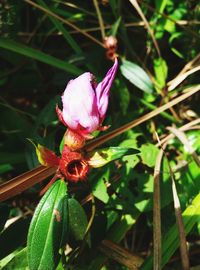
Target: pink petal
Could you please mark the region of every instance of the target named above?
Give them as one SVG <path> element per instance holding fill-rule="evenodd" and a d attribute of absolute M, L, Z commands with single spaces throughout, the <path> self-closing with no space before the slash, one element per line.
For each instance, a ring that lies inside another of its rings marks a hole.
<path fill-rule="evenodd" d="M 114 64 L 110 70 L 107 73 L 103 81 L 98 84 L 96 89 L 97 105 L 100 117 L 103 122 L 107 109 L 108 105 L 109 93 L 113 81 L 115 77 L 118 66 L 118 61 L 116 57 L 115 60 Z"/>
<path fill-rule="evenodd" d="M 93 86 L 94 76 L 88 72 L 83 74 L 75 79 L 70 81 L 67 86 L 62 97 L 63 107 L 63 119 L 71 129 L 75 130 L 82 127 L 87 134 L 93 131 L 98 128 L 99 122 L 99 118 L 97 106 L 96 101 L 96 97 Z"/>

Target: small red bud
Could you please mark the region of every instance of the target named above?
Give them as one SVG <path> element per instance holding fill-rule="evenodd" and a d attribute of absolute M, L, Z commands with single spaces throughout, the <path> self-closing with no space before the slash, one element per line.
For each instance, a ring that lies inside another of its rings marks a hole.
<path fill-rule="evenodd" d="M 117 39 L 113 36 L 107 36 L 106 38 L 105 36 L 104 42 L 104 46 L 106 50 L 106 57 L 111 60 L 114 60 L 117 56 L 116 49 L 117 51 Z"/>
<path fill-rule="evenodd" d="M 117 39 L 113 36 L 108 36 L 106 37 L 105 37 L 104 41 L 104 45 L 106 49 L 116 49 L 117 47 Z"/>

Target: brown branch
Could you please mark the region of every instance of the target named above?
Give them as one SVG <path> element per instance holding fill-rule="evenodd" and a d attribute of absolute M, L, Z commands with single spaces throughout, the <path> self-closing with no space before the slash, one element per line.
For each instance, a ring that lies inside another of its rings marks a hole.
<path fill-rule="evenodd" d="M 24 174 L 12 179 L 5 183 L 0 186 L 0 201 L 8 199 L 29 188 L 35 184 L 40 182 L 56 172 L 56 168 L 50 167 L 45 167 L 41 166 L 37 168 L 25 173 Z M 93 141 L 87 144 L 85 148 L 86 151 L 90 151 L 104 143 L 109 140 L 121 134 L 131 128 L 135 127 L 144 122 L 154 117 L 164 111 L 184 100 L 190 96 L 196 93 L 200 90 L 200 86 L 196 86 L 191 90 L 189 92 L 185 93 L 164 105 L 149 113 L 143 116 L 136 120 L 134 120 L 127 124 Z"/>
<path fill-rule="evenodd" d="M 154 110 L 141 117 L 126 124 L 117 129 L 114 130 L 109 133 L 102 136 L 94 140 L 86 145 L 85 148 L 86 151 L 90 151 L 104 143 L 109 140 L 112 139 L 128 130 L 139 125 L 139 124 L 143 123 L 148 120 L 156 116 L 162 112 L 177 104 L 182 101 L 186 99 L 192 95 L 196 93 L 200 90 L 200 85 L 197 86 L 190 89 L 193 89 L 191 90 L 186 93 L 185 93 L 169 102 Z"/>

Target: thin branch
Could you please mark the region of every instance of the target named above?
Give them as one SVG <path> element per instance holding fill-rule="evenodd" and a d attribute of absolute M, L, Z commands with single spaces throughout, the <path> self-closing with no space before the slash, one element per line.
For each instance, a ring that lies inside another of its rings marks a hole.
<path fill-rule="evenodd" d="M 190 144 L 186 136 L 183 131 L 177 129 L 173 127 L 167 127 L 167 129 L 173 133 L 185 146 L 188 150 L 189 152 L 193 157 L 198 166 L 200 167 L 200 160 L 198 156 L 193 148 Z"/>
<path fill-rule="evenodd" d="M 190 129 L 194 126 L 199 124 L 200 122 L 200 118 L 196 119 L 186 124 L 179 128 L 179 130 L 184 131 L 186 131 Z M 161 144 L 163 144 L 167 141 L 175 137 L 175 135 L 171 133 L 165 137 L 161 140 L 160 141 Z M 155 146 L 159 146 L 159 142 L 158 144 Z"/>
<path fill-rule="evenodd" d="M 160 157 L 159 156 L 157 157 L 161 159 L 159 160 L 160 162 L 164 153 L 168 166 L 170 175 L 172 182 L 172 191 L 174 202 L 174 206 L 176 218 L 176 222 L 177 222 L 179 236 L 180 242 L 180 249 L 182 268 L 184 270 L 188 270 L 190 269 L 189 264 L 189 260 L 188 251 L 187 247 L 185 234 L 183 220 L 181 210 L 180 203 L 175 183 L 174 174 L 171 168 L 171 166 L 167 156 L 164 149 L 165 149 L 168 143 L 167 141 L 162 147 L 159 139 L 158 137 L 158 142 L 161 148 Z M 161 270 L 161 265 L 160 263 L 160 268 L 153 268 L 156 270 Z M 162 259 L 160 258 L 159 258 L 160 260 Z"/>
<path fill-rule="evenodd" d="M 186 93 L 185 93 L 169 102 L 165 104 L 151 112 L 150 112 L 143 116 L 124 125 L 119 128 L 114 130 L 109 133 L 102 136 L 94 140 L 86 145 L 85 148 L 86 151 L 90 151 L 104 143 L 109 140 L 112 139 L 128 130 L 139 125 L 139 124 L 143 123 L 148 120 L 158 115 L 162 112 L 177 104 L 182 101 L 186 99 L 192 95 L 196 93 L 200 90 L 200 85 L 197 86 L 192 88 L 192 90 L 191 90 Z"/>
<path fill-rule="evenodd" d="M 160 199 L 160 176 L 162 160 L 164 152 L 163 148 L 161 148 L 157 157 L 154 170 L 154 183 L 153 202 L 153 258 L 154 262 L 153 264 L 154 268 L 152 269 L 157 270 L 161 270 L 162 253 L 161 238 L 161 214 L 160 210 L 161 206 Z M 166 147 L 166 144 L 165 146 L 162 147 Z"/>
<path fill-rule="evenodd" d="M 67 20 L 63 18 L 49 10 L 37 4 L 30 0 L 23 0 L 27 3 L 33 6 L 49 15 L 57 19 L 65 24 L 66 24 L 75 30 L 81 33 L 85 36 L 92 40 L 92 41 L 96 43 L 102 47 L 104 47 L 103 43 L 98 40 L 83 30 L 78 27 Z"/>
<path fill-rule="evenodd" d="M 178 75 L 172 80 L 167 83 L 168 89 L 169 91 L 173 90 L 181 83 L 190 75 L 200 70 L 200 65 L 198 66 L 197 66 L 189 70 L 184 73 L 182 73 L 182 72 Z"/>
<path fill-rule="evenodd" d="M 142 27 L 146 26 L 144 22 L 142 21 L 137 22 L 125 23 L 124 26 L 128 28 L 135 27 Z M 194 24 L 200 24 L 200 22 L 198 21 L 192 21 L 180 20 L 175 22 L 179 25 L 183 25 Z M 101 28 L 99 27 L 93 27 L 89 28 L 83 28 L 82 31 L 87 32 L 92 32 L 101 31 Z M 31 34 L 32 33 L 20 32 L 16 34 L 19 36 L 30 36 Z M 80 32 L 76 30 L 72 30 L 68 32 L 71 34 L 76 34 Z M 111 29 L 113 25 L 106 25 L 105 24 L 104 29 Z M 47 34 L 45 33 L 39 33 L 35 35 L 38 36 L 43 36 Z M 52 36 L 54 35 L 57 36 L 62 35 L 62 33 L 58 33 L 53 33 Z M 150 25 L 155 25 L 155 23 L 153 22 L 149 22 Z"/>
<path fill-rule="evenodd" d="M 143 259 L 137 255 L 133 253 L 132 253 L 113 242 L 109 240 L 106 239 L 102 241 L 99 247 L 99 250 L 107 257 L 112 259 L 127 267 L 128 269 L 133 270 L 139 270 L 139 268 L 142 264 L 143 263 Z"/>
<path fill-rule="evenodd" d="M 174 202 L 174 206 L 176 218 L 176 222 L 177 222 L 179 236 L 180 244 L 180 249 L 182 268 L 184 270 L 188 270 L 190 269 L 189 262 L 189 258 L 187 246 L 185 233 L 183 220 L 181 210 L 179 198 L 177 192 L 174 176 L 170 163 L 166 154 L 164 153 L 166 158 L 170 174 L 172 182 L 172 190 Z"/>
<path fill-rule="evenodd" d="M 57 168 L 53 167 L 48 167 L 40 166 L 36 168 L 23 174 L 16 177 L 6 182 L 0 186 L 0 202 L 10 198 L 16 195 L 38 183 L 55 173 Z"/>
<path fill-rule="evenodd" d="M 98 1 L 97 0 L 93 0 L 93 1 L 96 11 L 99 23 L 101 33 L 102 39 L 103 40 L 104 40 L 106 35 L 105 34 L 105 29 L 103 20 L 100 9 L 98 3 Z"/>
<path fill-rule="evenodd" d="M 140 16 L 146 26 L 147 29 L 151 37 L 157 52 L 159 57 L 161 57 L 161 55 L 159 47 L 154 35 L 154 34 L 150 27 L 149 23 L 143 13 L 141 9 L 136 0 L 129 0 L 130 2 L 134 7 Z"/>

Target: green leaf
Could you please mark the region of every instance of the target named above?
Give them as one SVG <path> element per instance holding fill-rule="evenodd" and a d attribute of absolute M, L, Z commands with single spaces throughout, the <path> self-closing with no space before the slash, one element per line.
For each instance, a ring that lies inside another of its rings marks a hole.
<path fill-rule="evenodd" d="M 139 213 L 135 213 L 134 219 L 131 215 L 125 214 L 127 215 L 123 215 L 121 219 L 116 221 L 114 225 L 111 228 L 106 236 L 106 239 L 109 239 L 114 242 L 119 243 L 124 238 L 126 234 L 136 222 L 137 219 L 139 215 Z M 101 269 L 104 263 L 105 263 L 106 257 L 105 255 L 97 251 L 96 253 L 96 257 L 92 259 L 87 269 L 90 270 L 97 270 Z"/>
<path fill-rule="evenodd" d="M 88 154 L 88 161 L 89 165 L 95 168 L 101 167 L 105 165 L 110 162 L 120 158 L 126 155 L 129 155 L 138 154 L 140 151 L 136 149 L 132 148 L 113 147 L 108 147 L 110 148 L 106 148 L 93 151 Z"/>
<path fill-rule="evenodd" d="M 88 223 L 86 215 L 84 210 L 80 204 L 76 199 L 72 198 L 71 197 L 68 201 L 69 217 L 69 236 L 72 241 L 79 241 L 83 240 L 85 235 Z"/>
<path fill-rule="evenodd" d="M 141 153 L 140 155 L 142 159 L 142 162 L 147 165 L 147 166 L 152 167 L 155 165 L 156 159 L 159 151 L 157 147 L 152 144 L 144 144 L 140 149 Z"/>
<path fill-rule="evenodd" d="M 56 110 L 56 105 L 59 101 L 60 100 L 60 96 L 56 96 L 48 102 L 46 106 L 42 109 L 38 116 L 36 120 L 36 128 L 40 127 L 40 125 L 41 125 L 46 128 L 54 121 L 58 119 L 57 117 Z"/>
<path fill-rule="evenodd" d="M 13 170 L 13 167 L 8 163 L 4 164 L 0 164 L 0 174 L 6 173 L 7 172 Z"/>
<path fill-rule="evenodd" d="M 158 59 L 154 59 L 154 68 L 156 79 L 157 82 L 160 88 L 163 88 L 165 86 L 168 73 L 168 69 L 166 61 L 162 58 L 156 58 Z"/>
<path fill-rule="evenodd" d="M 172 34 L 169 40 L 169 43 L 171 47 L 171 50 L 179 57 L 184 59 L 184 55 L 179 51 L 179 48 L 181 43 L 181 39 L 183 39 L 183 35 L 184 36 L 182 32 L 176 32 Z M 174 43 L 176 43 L 176 39 L 178 43 L 176 46 L 178 47 L 176 49 Z"/>
<path fill-rule="evenodd" d="M 133 168 L 138 164 L 140 160 L 139 160 L 138 156 L 133 154 L 134 155 L 128 155 L 123 157 L 122 160 L 125 164 L 126 168 L 126 175 L 128 175 Z M 134 133 L 130 135 L 133 137 L 130 139 L 124 140 L 121 144 L 120 142 L 120 147 L 123 147 L 134 148 L 132 149 L 137 148 L 137 138 L 142 134 L 138 133 Z"/>
<path fill-rule="evenodd" d="M 59 261 L 60 256 L 59 249 L 66 241 L 68 230 L 68 215 L 67 196 L 66 194 L 67 190 L 66 183 L 62 180 L 57 180 L 49 189 L 45 194 L 39 203 L 35 211 L 29 230 L 27 248 L 28 246 L 28 261 L 30 270 L 40 270 L 47 269 L 51 270 L 55 269 Z"/>
<path fill-rule="evenodd" d="M 83 72 L 82 70 L 71 64 L 66 61 L 63 61 L 55 57 L 42 52 L 36 49 L 31 48 L 25 45 L 19 43 L 12 40 L 0 38 L 0 47 L 17 53 L 31 58 L 47 64 L 52 66 L 66 71 L 72 74 L 77 75 L 78 75 Z"/>
<path fill-rule="evenodd" d="M 92 192 L 94 196 L 105 203 L 107 203 L 109 200 L 109 196 L 107 192 L 107 188 L 105 183 L 104 180 L 104 179 L 108 179 L 109 177 L 109 172 L 108 168 L 104 174 L 100 177 L 94 179 L 91 184 L 92 186 Z"/>
<path fill-rule="evenodd" d="M 145 92 L 150 93 L 151 93 L 155 90 L 154 89 L 153 85 L 148 75 L 147 74 L 141 67 L 134 63 L 126 60 L 122 60 L 122 64 L 120 67 L 120 69 L 124 77 L 137 87 Z"/>
<path fill-rule="evenodd" d="M 163 12 L 168 2 L 168 0 L 158 0 L 154 1 L 156 2 L 156 8 L 160 13 L 164 13 Z"/>
<path fill-rule="evenodd" d="M 121 22 L 121 17 L 119 17 L 113 25 L 111 29 L 111 36 L 114 36 L 114 38 L 117 34 L 119 26 Z"/>
<path fill-rule="evenodd" d="M 27 252 L 27 248 L 25 248 L 17 252 L 12 253 L 12 258 L 0 269 L 5 270 L 11 270 L 15 269 L 20 270 L 28 270 Z M 4 260 L 8 258 L 6 257 L 2 262 L 2 264 Z M 11 255 L 10 253 L 9 257 Z M 0 266 L 1 267 L 1 264 Z"/>
<path fill-rule="evenodd" d="M 120 91 L 116 92 L 117 98 L 116 103 L 117 101 L 120 107 L 120 113 L 121 111 L 123 115 L 124 115 L 128 113 L 128 109 L 130 102 L 130 98 L 131 98 L 128 88 L 127 88 L 125 83 L 121 80 L 119 79 L 115 80 L 115 84 L 118 89 L 120 89 Z"/>

